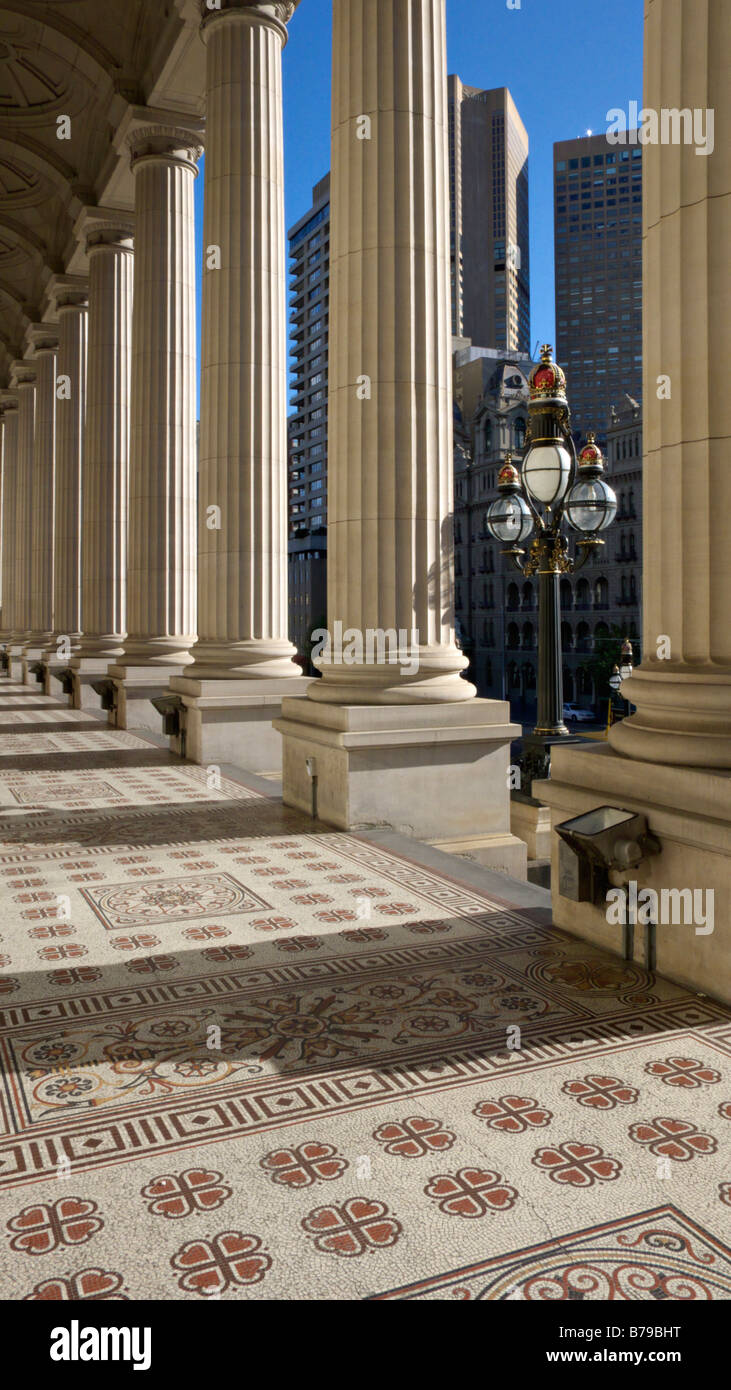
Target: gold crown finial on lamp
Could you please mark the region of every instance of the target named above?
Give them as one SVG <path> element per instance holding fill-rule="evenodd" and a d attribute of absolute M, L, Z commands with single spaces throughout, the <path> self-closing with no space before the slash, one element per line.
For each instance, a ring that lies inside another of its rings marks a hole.
<path fill-rule="evenodd" d="M 530 399 L 531 403 L 546 400 L 556 401 L 561 404 L 566 401 L 566 385 L 564 373 L 558 364 L 554 362 L 552 354 L 553 350 L 552 346 L 545 343 L 541 349 L 540 361 L 531 371 L 529 378 Z"/>

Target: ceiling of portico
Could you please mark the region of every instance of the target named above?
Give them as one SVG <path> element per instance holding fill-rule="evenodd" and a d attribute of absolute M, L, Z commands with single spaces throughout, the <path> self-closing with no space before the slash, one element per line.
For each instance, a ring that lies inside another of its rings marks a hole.
<path fill-rule="evenodd" d="M 133 208 L 133 186 L 125 155 L 115 150 L 114 135 L 130 104 L 202 115 L 205 50 L 199 34 L 200 6 L 197 0 L 0 0 L 0 386 L 8 383 L 10 362 L 24 353 L 27 326 L 52 316 L 46 292 L 51 275 L 65 271 L 73 257 L 75 273 L 84 273 L 85 265 L 76 248 L 73 229 L 83 206 L 107 206 Z"/>

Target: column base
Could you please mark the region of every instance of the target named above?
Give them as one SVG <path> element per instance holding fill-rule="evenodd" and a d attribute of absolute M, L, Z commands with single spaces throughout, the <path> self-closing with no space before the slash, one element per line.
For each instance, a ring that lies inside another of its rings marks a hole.
<path fill-rule="evenodd" d="M 511 741 L 520 735 L 520 727 L 509 722 L 508 703 L 477 698 L 470 701 L 441 704 L 336 706 L 307 699 L 284 699 L 281 718 L 274 722 L 283 739 L 283 802 L 342 829 L 388 828 L 429 842 L 476 839 L 495 834 L 509 835 L 510 805 L 508 774 Z"/>
<path fill-rule="evenodd" d="M 112 664 L 107 667 L 106 675 L 113 687 L 112 706 L 109 712 L 109 725 L 121 729 L 141 729 L 161 733 L 161 715 L 152 702 L 167 693 L 171 678 L 181 673 L 186 667 L 165 667 Z"/>
<path fill-rule="evenodd" d="M 649 830 L 660 839 L 661 854 L 646 859 L 629 872 L 609 875 L 617 884 L 631 880 L 658 893 L 659 922 L 656 928 L 656 971 L 677 982 L 731 1004 L 731 874 L 731 774 L 723 770 L 668 766 L 622 757 L 606 744 L 596 744 L 553 750 L 551 780 L 534 784 L 533 793 L 550 808 L 552 824 L 552 900 L 554 925 L 607 950 L 622 954 L 622 925 L 610 920 L 615 914 L 610 905 L 576 901 L 560 893 L 557 824 L 605 804 L 647 815 Z M 634 933 L 633 959 L 645 960 L 645 926 L 639 917 Z M 709 892 L 714 894 L 709 915 Z"/>
<path fill-rule="evenodd" d="M 704 667 L 694 668 L 658 661 L 647 661 L 622 683 L 621 695 L 636 705 L 636 712 L 610 728 L 609 743 L 619 753 L 636 760 L 673 765 L 731 769 L 731 671 Z"/>
<path fill-rule="evenodd" d="M 272 721 L 280 716 L 284 696 L 303 696 L 311 683 L 311 678 L 300 676 L 272 679 L 222 679 L 196 680 L 185 674 L 171 680 L 166 695 L 178 698 L 178 733 L 169 735 L 171 750 L 200 765 L 230 763 L 255 773 L 279 772 L 282 765 L 282 740 Z"/>

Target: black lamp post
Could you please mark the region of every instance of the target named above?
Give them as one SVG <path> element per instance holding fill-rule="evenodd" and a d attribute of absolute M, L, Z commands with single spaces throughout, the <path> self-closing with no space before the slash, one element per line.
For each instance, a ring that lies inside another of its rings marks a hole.
<path fill-rule="evenodd" d="M 524 576 L 539 575 L 538 691 L 537 722 L 530 739 L 523 742 L 532 776 L 548 775 L 551 743 L 571 736 L 563 721 L 563 690 L 560 621 L 560 575 L 578 571 L 585 564 L 593 547 L 604 545 L 598 534 L 610 525 L 618 509 L 615 494 L 603 478 L 603 458 L 592 434 L 577 458 L 571 431 L 564 373 L 552 359 L 552 347 L 544 345 L 540 361 L 530 374 L 529 420 L 520 475 L 508 457 L 498 477 L 499 496 L 489 507 L 485 520 L 490 535 L 508 545 L 503 552 Z M 578 534 L 576 558 L 570 557 L 568 540 L 562 529 L 564 521 Z M 528 555 L 519 545 L 536 529 Z"/>
<path fill-rule="evenodd" d="M 618 693 L 623 682 L 633 674 L 633 650 L 630 638 L 625 638 L 621 648 L 620 659 L 621 665 L 613 667 L 613 672 L 609 679 L 609 685 L 614 693 Z M 629 701 L 625 701 L 628 713 L 629 711 Z"/>

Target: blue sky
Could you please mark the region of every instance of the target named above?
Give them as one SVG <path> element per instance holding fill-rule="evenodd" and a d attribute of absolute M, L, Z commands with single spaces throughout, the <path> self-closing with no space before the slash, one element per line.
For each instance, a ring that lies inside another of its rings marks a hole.
<path fill-rule="evenodd" d="M 614 106 L 626 109 L 630 100 L 642 101 L 642 36 L 643 0 L 614 0 L 610 7 L 595 0 L 521 0 L 520 9 L 508 9 L 506 0 L 447 0 L 448 68 L 468 84 L 484 88 L 509 86 L 530 139 L 531 291 L 531 342 L 554 341 L 552 143 L 606 128 L 606 112 Z M 287 227 L 311 205 L 311 187 L 329 169 L 332 0 L 302 0 L 290 26 L 290 38 L 284 54 L 285 162 Z M 200 264 L 203 175 L 196 185 Z"/>

